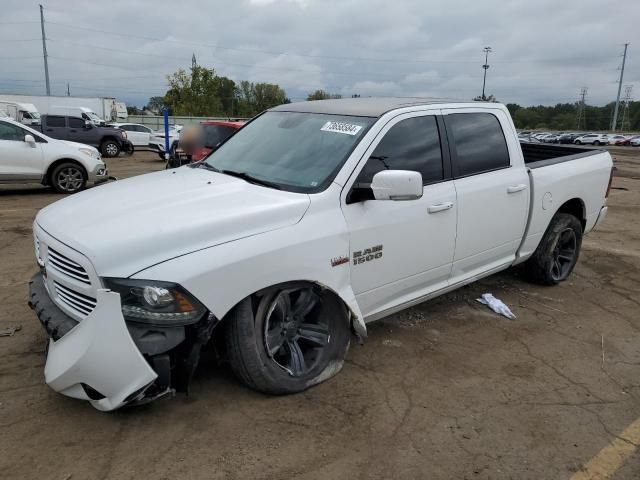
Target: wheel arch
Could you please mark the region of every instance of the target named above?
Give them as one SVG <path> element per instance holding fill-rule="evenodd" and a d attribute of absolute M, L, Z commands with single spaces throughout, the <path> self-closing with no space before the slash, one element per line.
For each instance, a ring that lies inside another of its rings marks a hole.
<path fill-rule="evenodd" d="M 345 309 L 348 315 L 349 326 L 354 334 L 360 338 L 366 338 L 367 334 L 366 326 L 363 319 L 358 306 L 355 302 L 355 296 L 351 296 L 354 300 L 350 301 L 333 288 L 318 281 L 306 279 L 307 280 L 294 280 L 277 283 L 269 286 L 264 287 L 242 298 L 234 305 L 229 310 L 222 318 L 223 323 L 227 318 L 232 310 L 247 298 L 258 298 L 265 295 L 274 290 L 294 287 L 299 286 L 314 286 L 320 289 L 325 293 L 330 295 L 336 299 Z"/>
<path fill-rule="evenodd" d="M 576 217 L 580 222 L 584 231 L 586 224 L 586 209 L 584 201 L 577 197 L 571 199 L 564 202 L 559 208 L 556 213 L 565 213 L 570 214 Z"/>
<path fill-rule="evenodd" d="M 85 180 L 88 180 L 88 172 L 85 166 L 81 162 L 77 160 L 72 158 L 65 157 L 56 160 L 49 165 L 44 176 L 42 181 L 43 185 L 52 185 L 51 176 L 56 167 L 64 163 L 72 163 L 78 165 L 81 169 Z"/>

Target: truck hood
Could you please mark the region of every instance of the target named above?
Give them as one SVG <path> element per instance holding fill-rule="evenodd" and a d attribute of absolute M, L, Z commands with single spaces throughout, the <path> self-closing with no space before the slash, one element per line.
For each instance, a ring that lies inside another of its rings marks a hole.
<path fill-rule="evenodd" d="M 202 249 L 295 224 L 302 218 L 310 203 L 309 195 L 281 191 L 252 184 L 240 179 L 198 168 L 183 167 L 139 176 L 93 188 L 58 201 L 41 210 L 35 222 L 50 235 L 89 258 L 100 276 L 127 277 L 152 265 Z"/>

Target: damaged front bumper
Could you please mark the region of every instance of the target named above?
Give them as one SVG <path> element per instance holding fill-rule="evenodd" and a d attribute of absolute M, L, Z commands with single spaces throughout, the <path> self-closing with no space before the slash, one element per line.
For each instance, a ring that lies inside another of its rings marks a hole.
<path fill-rule="evenodd" d="M 176 383 L 179 390 L 186 390 L 192 374 L 199 361 L 201 347 L 209 340 L 217 321 L 214 316 L 209 315 L 190 327 L 166 328 L 156 328 L 127 323 L 122 315 L 120 294 L 106 289 L 98 289 L 95 309 L 85 318 L 79 322 L 65 314 L 51 299 L 41 276 L 38 272 L 31 280 L 29 305 L 35 312 L 50 337 L 45 372 L 45 381 L 54 390 L 67 396 L 88 401 L 98 410 L 111 411 L 126 405 L 145 403 L 175 391 L 171 383 Z"/>

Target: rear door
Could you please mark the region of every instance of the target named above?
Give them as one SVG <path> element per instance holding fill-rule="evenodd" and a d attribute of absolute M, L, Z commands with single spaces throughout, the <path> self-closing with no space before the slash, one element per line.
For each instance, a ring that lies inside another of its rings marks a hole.
<path fill-rule="evenodd" d="M 20 182 L 35 180 L 40 180 L 43 175 L 43 157 L 41 145 L 38 141 L 39 137 L 33 135 L 36 140 L 35 146 L 24 141 L 25 135 L 32 133 L 10 123 L 0 120 L 0 181 L 9 182 L 15 181 Z"/>
<path fill-rule="evenodd" d="M 445 287 L 449 278 L 454 251 L 456 231 L 456 194 L 451 174 L 447 147 L 440 140 L 445 125 L 433 113 L 416 112 L 396 117 L 386 125 L 364 155 L 367 160 L 352 184 L 362 187 L 369 186 L 375 174 L 383 170 L 413 170 L 422 174 L 424 187 L 422 199 L 404 201 L 357 200 L 345 189 L 342 206 L 350 237 L 351 284 L 363 314 L 371 319 L 388 309 L 411 300 L 426 293 Z"/>
<path fill-rule="evenodd" d="M 66 120 L 66 116 L 51 115 L 47 115 L 43 124 L 43 133 L 46 135 L 56 139 L 64 140 L 68 140 L 68 134 Z"/>
<path fill-rule="evenodd" d="M 454 284 L 460 281 L 513 262 L 524 233 L 529 205 L 529 181 L 527 171 L 523 164 L 516 164 L 511 160 L 519 158 L 516 150 L 519 146 L 512 131 L 503 132 L 503 127 L 511 125 L 503 110 L 466 108 L 443 110 L 450 147 L 454 180 L 458 204 L 457 238 L 450 283 Z"/>

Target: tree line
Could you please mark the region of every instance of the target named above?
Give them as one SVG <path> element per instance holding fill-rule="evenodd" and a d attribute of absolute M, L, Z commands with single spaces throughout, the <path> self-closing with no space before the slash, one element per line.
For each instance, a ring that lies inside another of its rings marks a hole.
<path fill-rule="evenodd" d="M 171 115 L 186 116 L 251 117 L 271 107 L 290 102 L 284 89 L 277 84 L 267 83 L 256 83 L 244 80 L 237 82 L 227 77 L 217 75 L 214 69 L 199 65 L 194 61 L 189 72 L 181 69 L 167 76 L 169 87 L 165 95 L 151 97 L 147 105 L 141 110 L 134 107 L 129 107 L 129 113 L 138 114 L 148 110 L 158 114 L 167 109 Z M 595 131 L 604 131 L 610 128 L 614 107 L 613 102 L 601 107 L 588 105 L 581 106 L 577 103 L 560 103 L 553 106 L 521 106 L 515 103 L 506 104 L 518 129 L 539 129 Z M 624 109 L 622 103 L 619 111 L 618 131 L 640 131 L 640 102 L 630 102 L 626 117 L 623 113 Z M 307 100 L 337 99 L 343 97 L 320 89 L 308 94 Z M 491 96 L 486 100 L 495 101 L 495 97 Z M 582 107 L 582 115 L 577 114 Z"/>
<path fill-rule="evenodd" d="M 537 129 L 567 131 L 575 130 L 580 131 L 606 131 L 610 129 L 613 117 L 615 101 L 601 107 L 588 105 L 584 105 L 582 115 L 578 115 L 581 107 L 578 103 L 560 103 L 553 106 L 534 106 L 524 107 L 511 102 L 506 105 L 510 112 L 517 128 L 528 130 Z M 640 131 L 640 102 L 630 102 L 626 117 L 624 115 L 624 104 L 620 104 L 618 115 L 617 131 Z"/>

